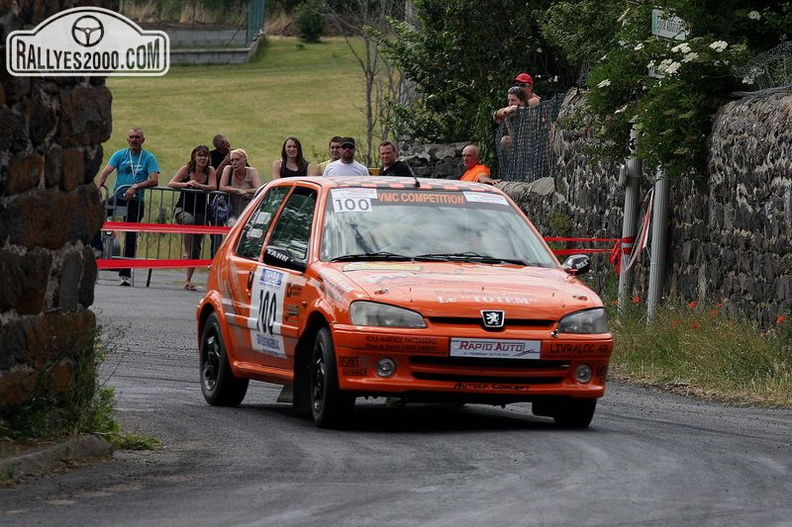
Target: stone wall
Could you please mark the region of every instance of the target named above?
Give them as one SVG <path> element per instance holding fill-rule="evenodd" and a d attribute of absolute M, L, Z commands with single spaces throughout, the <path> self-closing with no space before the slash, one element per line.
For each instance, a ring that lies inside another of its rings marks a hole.
<path fill-rule="evenodd" d="M 94 255 L 88 244 L 101 225 L 102 215 L 98 192 L 93 180 L 102 162 L 102 143 L 110 137 L 112 97 L 102 78 L 64 78 L 13 77 L 8 73 L 3 52 L 0 70 L 0 417 L 8 415 L 29 401 L 34 392 L 44 384 L 52 389 L 50 397 L 68 391 L 72 384 L 77 355 L 91 350 L 96 318 L 88 308 L 92 304 L 96 270 Z M 96 5 L 117 10 L 117 2 L 41 2 L 34 0 L 0 0 L 0 38 L 4 44 L 9 31 L 32 28 L 54 13 L 80 5 Z"/>
<path fill-rule="evenodd" d="M 791 316 L 792 301 L 792 91 L 762 96 L 751 96 L 727 104 L 719 112 L 710 137 L 709 177 L 705 183 L 679 182 L 674 186 L 670 210 L 671 255 L 668 280 L 670 293 L 692 299 L 712 298 L 736 307 L 742 312 L 751 314 L 763 327 L 773 326 L 778 316 Z"/>
<path fill-rule="evenodd" d="M 771 327 L 779 316 L 792 316 L 792 94 L 788 92 L 762 96 L 746 97 L 726 104 L 717 115 L 709 141 L 710 154 L 709 171 L 705 181 L 672 180 L 669 208 L 669 235 L 663 297 L 679 301 L 722 302 L 726 307 L 747 315 L 764 327 Z M 518 202 L 544 235 L 589 238 L 621 238 L 625 190 L 619 183 L 619 166 L 598 161 L 585 152 L 589 130 L 567 129 L 564 121 L 585 101 L 585 93 L 574 90 L 567 94 L 558 119 L 554 146 L 557 157 L 556 176 L 529 184 L 504 182 L 498 186 Z M 446 146 L 404 147 L 402 157 L 420 174 L 455 177 L 462 173 L 459 154 L 464 143 Z M 600 293 L 615 295 L 617 280 L 605 254 L 593 257 L 594 271 L 587 279 Z M 646 251 L 633 272 L 633 294 L 645 299 L 648 289 L 649 263 Z M 654 173 L 645 173 L 640 196 L 642 201 L 653 184 Z M 581 246 L 569 243 L 568 249 Z"/>

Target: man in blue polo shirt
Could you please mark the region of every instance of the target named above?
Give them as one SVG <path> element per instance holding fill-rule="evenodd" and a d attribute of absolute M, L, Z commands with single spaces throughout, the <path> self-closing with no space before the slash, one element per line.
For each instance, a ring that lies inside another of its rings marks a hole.
<path fill-rule="evenodd" d="M 150 152 L 142 148 L 145 138 L 142 129 L 138 127 L 134 127 L 129 130 L 127 137 L 128 148 L 120 149 L 113 154 L 99 177 L 98 186 L 100 190 L 109 175 L 114 171 L 118 171 L 113 190 L 116 207 L 126 207 L 125 222 L 140 222 L 144 213 L 143 189 L 157 187 L 160 169 L 156 157 Z M 125 239 L 124 258 L 135 258 L 137 232 L 126 232 Z M 121 269 L 119 273 L 121 286 L 131 286 L 131 269 Z"/>

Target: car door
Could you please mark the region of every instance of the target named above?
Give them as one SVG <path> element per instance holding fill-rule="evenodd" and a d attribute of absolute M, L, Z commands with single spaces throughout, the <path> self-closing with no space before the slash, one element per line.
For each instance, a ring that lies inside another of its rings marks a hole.
<path fill-rule="evenodd" d="M 305 308 L 301 298 L 305 283 L 304 273 L 308 259 L 308 254 L 317 199 L 317 191 L 311 188 L 296 186 L 277 217 L 263 251 L 262 260 L 258 265 L 252 280 L 250 296 L 251 300 L 249 327 L 254 328 L 253 352 L 259 354 L 258 359 L 264 367 L 292 370 L 294 351 L 304 319 Z"/>
<path fill-rule="evenodd" d="M 254 352 L 258 332 L 255 323 L 258 313 L 252 313 L 253 306 L 258 307 L 258 302 L 252 302 L 252 292 L 255 275 L 260 266 L 260 259 L 263 246 L 276 216 L 291 188 L 286 185 L 269 188 L 256 209 L 247 219 L 234 248 L 228 258 L 228 272 L 222 276 L 226 283 L 221 286 L 228 293 L 224 301 L 224 312 L 229 325 L 230 334 L 227 336 L 236 362 L 249 365 L 260 363 L 259 353 Z"/>

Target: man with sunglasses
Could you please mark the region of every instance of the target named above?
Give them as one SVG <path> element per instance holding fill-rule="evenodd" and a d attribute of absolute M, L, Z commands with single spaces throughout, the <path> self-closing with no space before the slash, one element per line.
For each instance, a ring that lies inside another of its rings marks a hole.
<path fill-rule="evenodd" d="M 354 160 L 356 144 L 354 139 L 350 137 L 344 137 L 341 142 L 341 158 L 328 164 L 323 172 L 323 176 L 365 176 L 369 175 L 368 169 L 362 164 Z"/>
<path fill-rule="evenodd" d="M 542 98 L 533 92 L 534 81 L 531 75 L 527 73 L 519 73 L 512 81 L 520 88 L 525 96 L 526 100 L 528 101 L 527 106 L 532 107 L 538 106 Z"/>

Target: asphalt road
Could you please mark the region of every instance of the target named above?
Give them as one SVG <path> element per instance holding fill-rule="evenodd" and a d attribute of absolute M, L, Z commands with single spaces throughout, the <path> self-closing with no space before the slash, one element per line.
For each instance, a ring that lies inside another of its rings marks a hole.
<path fill-rule="evenodd" d="M 122 526 L 183 525 L 507 526 L 526 525 L 792 525 L 792 410 L 728 407 L 611 383 L 589 430 L 556 430 L 549 420 L 532 416 L 528 403 L 496 408 L 486 406 L 386 408 L 381 400 L 359 403 L 352 428 L 344 431 L 318 430 L 307 419 L 293 415 L 289 406 L 275 402 L 280 389 L 254 382 L 241 408 L 213 408 L 204 403 L 199 387 L 193 316 L 199 293 L 182 291 L 179 271 L 154 271 L 152 287 L 144 288 L 145 273 L 139 273 L 135 288 L 118 288 L 111 274 L 101 271 L 94 308 L 105 326 L 126 332 L 102 370 L 118 398 L 118 417 L 126 431 L 155 435 L 166 444 L 160 452 L 117 452 L 112 461 L 94 463 L 0 490 L 0 525 Z"/>

